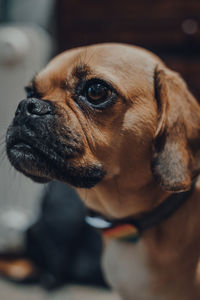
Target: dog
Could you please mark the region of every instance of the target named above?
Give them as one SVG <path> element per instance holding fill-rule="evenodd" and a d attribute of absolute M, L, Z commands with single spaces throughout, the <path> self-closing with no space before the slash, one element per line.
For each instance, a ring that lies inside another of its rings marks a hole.
<path fill-rule="evenodd" d="M 32 80 L 26 88 L 27 97 L 19 103 L 12 123 L 8 129 L 6 139 L 7 154 L 11 163 L 16 169 L 36 182 L 45 183 L 55 179 L 74 186 L 88 209 L 87 222 L 101 230 L 104 241 L 104 247 L 102 263 L 106 277 L 109 283 L 119 294 L 123 300 L 143 299 L 147 300 L 200 300 L 200 200 L 200 184 L 198 178 L 200 167 L 200 108 L 198 103 L 189 91 L 183 79 L 176 73 L 168 68 L 156 55 L 139 47 L 124 44 L 108 43 L 73 49 L 58 55 L 40 72 Z"/>

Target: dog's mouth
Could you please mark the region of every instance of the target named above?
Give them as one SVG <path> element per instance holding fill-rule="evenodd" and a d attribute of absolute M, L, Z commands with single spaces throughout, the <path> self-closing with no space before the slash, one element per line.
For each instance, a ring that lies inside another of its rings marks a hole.
<path fill-rule="evenodd" d="M 91 188 L 99 182 L 104 177 L 105 172 L 99 163 L 89 164 L 83 164 L 81 158 L 84 154 L 84 149 L 82 144 L 74 143 L 65 143 L 50 132 L 46 132 L 46 136 L 40 136 L 25 126 L 10 126 L 7 133 L 7 141 L 6 139 L 7 153 L 8 157 L 12 165 L 19 171 L 33 180 L 40 183 L 45 183 L 53 180 L 57 180 L 72 184 L 77 187 Z"/>
<path fill-rule="evenodd" d="M 52 180 L 50 174 L 51 176 L 50 172 L 47 171 L 47 167 L 45 161 L 46 161 L 46 157 L 39 151 L 36 148 L 29 145 L 24 142 L 19 142 L 14 145 L 9 149 L 7 149 L 8 156 L 12 164 L 17 170 L 21 172 L 28 177 L 29 177 L 33 180 L 39 183 L 46 183 Z"/>
<path fill-rule="evenodd" d="M 7 139 L 7 153 L 10 161 L 13 166 L 19 171 L 23 173 L 27 176 L 38 182 L 44 183 L 56 178 L 60 177 L 65 166 L 65 161 L 75 157 L 76 156 L 75 149 L 72 150 L 71 148 L 66 146 L 64 151 L 58 140 L 51 143 L 59 145 L 56 150 L 53 145 L 49 145 L 43 138 L 42 142 L 38 137 L 34 137 L 34 134 L 29 131 L 29 136 L 26 135 L 27 130 L 24 131 L 19 129 L 10 129 L 10 133 L 8 130 Z M 64 161 L 63 157 L 61 155 L 63 155 L 65 159 Z M 59 170 L 59 172 L 56 171 Z"/>

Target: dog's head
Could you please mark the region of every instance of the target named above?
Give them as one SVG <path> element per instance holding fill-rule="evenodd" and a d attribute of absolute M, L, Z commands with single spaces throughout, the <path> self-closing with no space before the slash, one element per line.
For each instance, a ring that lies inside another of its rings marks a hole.
<path fill-rule="evenodd" d="M 91 188 L 99 183 L 118 177 L 128 187 L 133 186 L 138 189 L 155 179 L 167 191 L 182 191 L 190 188 L 192 178 L 198 173 L 199 167 L 198 161 L 200 117 L 200 110 L 196 101 L 189 92 L 183 80 L 175 73 L 166 68 L 164 64 L 154 55 L 137 47 L 117 44 L 102 44 L 70 50 L 53 59 L 44 70 L 37 74 L 26 89 L 28 97 L 20 103 L 16 111 L 14 119 L 7 132 L 7 154 L 14 167 L 34 180 L 40 182 L 46 182 L 54 179 L 69 183 L 77 187 Z"/>

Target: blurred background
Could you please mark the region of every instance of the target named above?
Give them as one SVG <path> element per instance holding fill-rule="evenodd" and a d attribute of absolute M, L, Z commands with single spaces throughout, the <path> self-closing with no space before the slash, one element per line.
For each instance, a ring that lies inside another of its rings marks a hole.
<path fill-rule="evenodd" d="M 19 101 L 25 97 L 24 87 L 35 74 L 55 55 L 67 49 L 94 43 L 109 42 L 120 42 L 134 44 L 144 47 L 152 51 L 162 58 L 169 67 L 181 73 L 195 96 L 199 99 L 200 89 L 199 79 L 200 75 L 200 0 L 107 0 L 0 0 L 0 144 L 0 299 L 5 300 L 13 296 L 17 299 L 65 299 L 83 299 L 83 294 L 88 299 L 114 297 L 106 289 L 100 289 L 97 294 L 96 289 L 90 289 L 78 286 L 72 287 L 70 283 L 93 285 L 105 288 L 105 284 L 100 267 L 101 240 L 97 233 L 90 229 L 84 222 L 84 209 L 79 199 L 72 189 L 60 183 L 53 183 L 44 186 L 35 184 L 11 168 L 5 154 L 5 133 Z M 48 293 L 52 288 L 54 292 Z"/>

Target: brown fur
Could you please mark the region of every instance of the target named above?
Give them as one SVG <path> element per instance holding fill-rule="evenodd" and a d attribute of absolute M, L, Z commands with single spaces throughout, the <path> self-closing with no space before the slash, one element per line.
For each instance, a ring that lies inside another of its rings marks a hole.
<path fill-rule="evenodd" d="M 102 44 L 71 50 L 60 55 L 51 61 L 45 69 L 36 76 L 35 83 L 44 100 L 48 99 L 55 102 L 64 116 L 65 124 L 79 133 L 85 146 L 85 151 L 83 155 L 73 160 L 74 166 L 97 162 L 102 165 L 106 171 L 106 175 L 103 180 L 91 189 L 77 189 L 86 206 L 108 217 L 115 218 L 122 218 L 134 216 L 151 210 L 166 198 L 173 191 L 180 192 L 190 189 L 192 180 L 199 174 L 200 122 L 200 107 L 189 91 L 180 76 L 166 67 L 157 57 L 145 50 L 127 45 L 113 44 Z M 171 218 L 152 229 L 146 231 L 141 240 L 147 252 L 147 267 L 152 275 L 151 291 L 152 295 L 140 299 L 195 300 L 200 299 L 200 266 L 199 262 L 200 248 L 200 219 L 199 184 L 196 182 L 195 191 L 191 197 Z M 118 93 L 118 99 L 114 105 L 102 111 L 86 109 L 84 113 L 79 109 L 73 99 L 72 94 L 73 87 L 80 77 L 92 78 L 99 77 L 111 83 Z M 134 255 L 127 258 L 134 261 Z M 127 300 L 126 296 L 122 291 L 122 297 Z M 129 286 L 133 284 L 129 277 Z M 120 261 L 125 258 L 121 254 Z M 154 298 L 154 294 L 159 296 Z M 131 299 L 135 299 L 133 294 Z"/>

